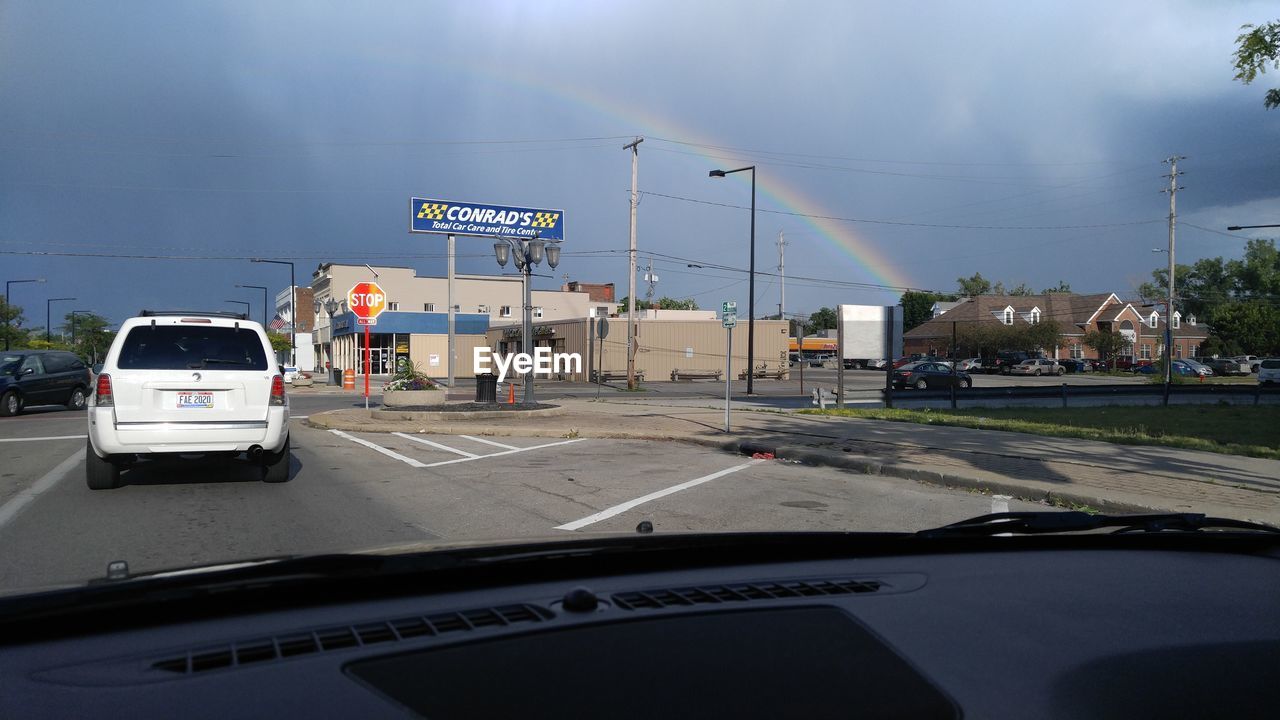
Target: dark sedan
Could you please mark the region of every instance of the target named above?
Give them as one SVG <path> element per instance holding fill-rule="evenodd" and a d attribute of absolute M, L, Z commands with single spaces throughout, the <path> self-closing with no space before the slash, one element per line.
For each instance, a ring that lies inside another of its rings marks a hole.
<path fill-rule="evenodd" d="M 921 390 L 927 389 L 948 388 L 954 383 L 961 388 L 969 388 L 972 384 L 972 379 L 968 373 L 960 372 L 954 372 L 948 367 L 939 363 L 919 361 L 905 364 L 893 371 L 893 384 L 896 389 L 903 389 L 909 387 Z"/>

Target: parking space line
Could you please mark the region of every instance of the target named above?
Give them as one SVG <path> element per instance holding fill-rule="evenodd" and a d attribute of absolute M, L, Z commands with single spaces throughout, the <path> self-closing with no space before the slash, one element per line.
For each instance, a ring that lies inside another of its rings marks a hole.
<path fill-rule="evenodd" d="M 53 436 L 17 438 L 6 438 L 0 439 L 0 443 L 9 442 L 21 442 L 44 441 L 55 440 L 78 439 L 85 439 L 86 435 L 83 434 L 79 435 Z"/>
<path fill-rule="evenodd" d="M 413 467 L 421 468 L 429 466 L 415 459 L 400 454 L 376 444 L 351 435 L 339 430 L 331 429 L 330 432 L 336 435 L 347 439 L 358 444 L 365 446 L 387 456 L 401 461 Z"/>
<path fill-rule="evenodd" d="M 464 435 L 458 435 L 460 437 L 477 442 L 494 446 L 509 450 L 518 450 L 518 447 L 505 444 L 479 437 Z"/>
<path fill-rule="evenodd" d="M 555 527 L 554 529 L 570 531 L 579 529 L 617 515 L 640 505 L 719 478 L 763 462 L 763 460 L 754 459 L 745 463 L 735 466 L 649 494 L 615 506 L 578 520 Z"/>
<path fill-rule="evenodd" d="M 438 443 L 411 435 L 399 432 L 392 432 L 393 435 L 429 446 L 435 448 L 463 456 L 469 458 L 476 458 L 481 456 L 467 452 Z"/>
<path fill-rule="evenodd" d="M 66 477 L 73 470 L 83 462 L 86 451 L 83 447 L 72 454 L 26 489 L 19 492 L 2 506 L 0 506 L 0 527 L 6 525 L 16 517 L 21 510 Z"/>
<path fill-rule="evenodd" d="M 485 459 L 495 457 L 503 456 L 550 447 L 564 445 L 579 442 L 583 439 L 578 439 L 566 440 L 523 448 L 518 448 L 511 450 L 466 458 L 460 458 L 427 464 L 424 467 L 430 468 Z"/>

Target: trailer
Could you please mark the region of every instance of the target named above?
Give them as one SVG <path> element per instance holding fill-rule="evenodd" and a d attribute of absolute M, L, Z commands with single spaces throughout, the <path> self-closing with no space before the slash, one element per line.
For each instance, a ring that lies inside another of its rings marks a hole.
<path fill-rule="evenodd" d="M 898 307 L 863 305 L 838 305 L 837 315 L 840 326 L 838 330 L 839 352 L 843 365 L 847 369 L 884 369 L 890 367 L 894 359 L 902 355 L 903 339 L 902 308 Z M 892 322 L 888 319 L 891 308 L 894 312 Z"/>

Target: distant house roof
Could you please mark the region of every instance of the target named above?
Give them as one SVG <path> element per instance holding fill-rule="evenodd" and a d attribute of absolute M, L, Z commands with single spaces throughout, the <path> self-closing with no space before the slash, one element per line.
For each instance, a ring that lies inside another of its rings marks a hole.
<path fill-rule="evenodd" d="M 936 318 L 952 310 L 962 303 L 966 302 L 969 298 L 964 298 L 957 301 L 939 301 L 935 302 L 931 309 L 932 313 L 932 317 Z"/>

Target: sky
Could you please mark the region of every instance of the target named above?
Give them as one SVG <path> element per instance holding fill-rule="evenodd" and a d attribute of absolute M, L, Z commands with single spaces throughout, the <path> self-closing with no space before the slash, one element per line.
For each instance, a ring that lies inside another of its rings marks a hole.
<path fill-rule="evenodd" d="M 904 289 L 954 291 L 957 278 L 978 272 L 995 282 L 1128 295 L 1166 261 L 1168 186 L 1166 158 L 1180 155 L 1176 260 L 1240 256 L 1247 237 L 1274 237 L 1274 229 L 1226 233 L 1226 225 L 1280 224 L 1280 111 L 1263 108 L 1265 90 L 1280 84 L 1274 70 L 1248 87 L 1233 80 L 1232 53 L 1240 25 L 1280 19 L 1275 3 L 1253 2 L 644 2 L 152 2 L 102 3 L 8 0 L 0 5 L 0 280 L 44 277 L 48 282 L 12 287 L 29 326 L 43 326 L 47 298 L 62 297 L 53 314 L 90 309 L 118 323 L 143 308 L 238 309 L 237 299 L 261 313 L 261 293 L 235 284 L 288 287 L 288 267 L 248 262 L 250 256 L 293 260 L 302 285 L 322 261 L 408 266 L 425 275 L 444 275 L 445 238 L 407 232 L 410 196 L 564 210 L 565 236 L 561 266 L 535 281 L 536 288 L 555 288 L 565 279 L 614 283 L 626 295 L 632 139 L 639 144 L 638 295 L 649 262 L 658 278 L 654 295 L 693 299 L 705 309 L 733 299 L 746 314 L 751 241 L 751 172 L 710 179 L 709 170 L 755 166 L 756 315 L 779 311 L 779 238 L 785 241 L 785 311 L 800 314 L 840 303 L 893 304 Z M 497 274 L 490 238 L 458 238 L 458 272 Z"/>

